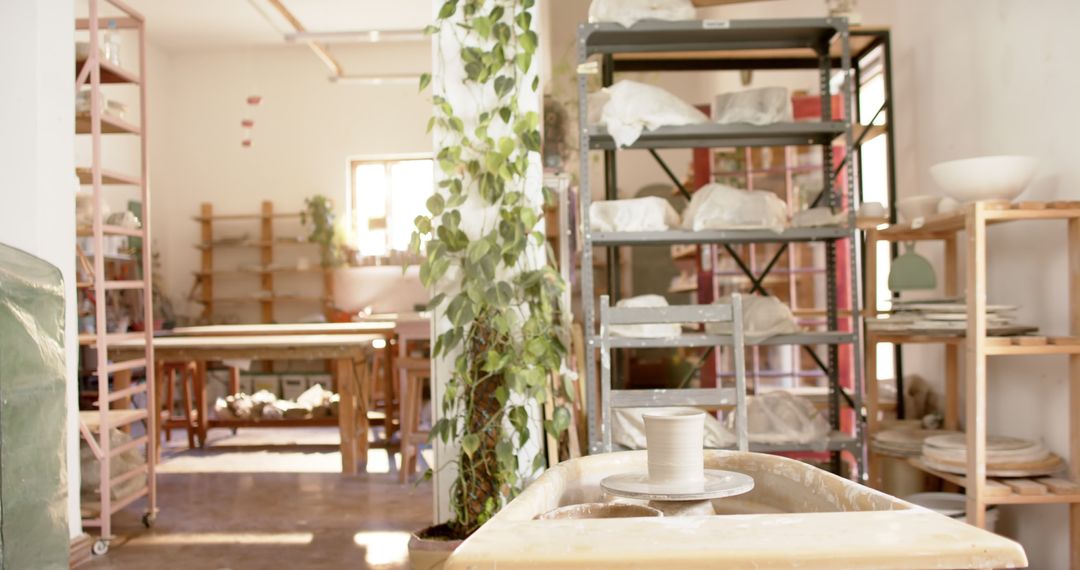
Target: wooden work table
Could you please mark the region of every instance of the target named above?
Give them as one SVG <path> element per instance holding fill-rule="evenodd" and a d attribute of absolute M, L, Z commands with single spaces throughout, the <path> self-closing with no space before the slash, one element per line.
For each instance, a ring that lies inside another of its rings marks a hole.
<path fill-rule="evenodd" d="M 251 427 L 301 425 L 283 420 L 249 421 L 209 419 L 206 389 L 206 368 L 208 362 L 230 359 L 275 360 L 332 360 L 340 401 L 338 418 L 304 420 L 302 425 L 337 424 L 340 430 L 343 473 L 357 473 L 357 459 L 366 459 L 368 444 L 368 402 L 369 380 L 365 364 L 375 341 L 386 339 L 384 334 L 263 334 L 207 336 L 203 335 L 156 337 L 153 342 L 154 359 L 157 371 L 167 362 L 192 362 L 196 363 L 195 386 L 195 400 L 199 441 L 204 443 L 207 430 L 212 427 Z M 118 342 L 111 347 L 116 357 L 133 356 L 144 351 L 144 339 Z M 118 390 L 130 386 L 130 371 L 115 373 L 114 380 Z M 284 325 L 250 325 L 264 328 Z M 154 431 L 159 427 L 155 420 Z"/>
<path fill-rule="evenodd" d="M 180 336 L 229 336 L 304 335 L 373 334 L 388 336 L 393 334 L 396 326 L 395 321 L 380 321 L 351 322 L 341 323 L 306 323 L 284 324 L 248 324 L 181 327 L 159 333 L 161 337 Z"/>

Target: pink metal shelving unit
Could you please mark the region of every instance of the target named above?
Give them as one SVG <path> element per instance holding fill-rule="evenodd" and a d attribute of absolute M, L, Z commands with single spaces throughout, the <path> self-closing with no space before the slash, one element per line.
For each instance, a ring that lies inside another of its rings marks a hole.
<path fill-rule="evenodd" d="M 93 260 L 79 252 L 80 263 L 92 274 L 92 282 L 80 283 L 79 288 L 94 301 L 95 309 L 95 332 L 79 340 L 96 348 L 98 382 L 96 410 L 80 412 L 80 433 L 100 464 L 100 503 L 82 505 L 83 527 L 100 529 L 100 536 L 93 546 L 94 554 L 105 554 L 112 539 L 112 515 L 146 497 L 145 525 L 152 525 L 157 512 L 155 467 L 157 407 L 155 402 L 153 352 L 152 263 L 149 220 L 150 200 L 148 177 L 145 34 L 144 17 L 119 0 L 88 0 L 88 18 L 76 20 L 76 30 L 89 32 L 89 51 L 84 60 L 77 61 L 76 94 L 88 85 L 90 96 L 90 112 L 76 116 L 76 133 L 90 137 L 92 152 L 91 165 L 78 171 L 81 184 L 92 188 L 94 213 L 92 227 L 79 229 L 79 235 L 92 236 Z M 104 192 L 119 186 L 137 186 L 141 191 L 142 225 L 135 229 L 106 224 L 103 218 Z M 127 290 L 138 291 L 142 296 L 144 331 L 136 333 L 108 332 L 106 315 L 107 293 L 118 293 Z M 105 239 L 108 235 L 142 239 L 141 258 L 136 262 L 142 271 L 126 280 L 108 280 L 105 269 Z M 138 136 L 140 143 L 139 172 L 131 175 L 111 172 L 102 168 L 102 138 L 106 136 Z M 134 74 L 101 57 L 102 32 L 105 27 L 115 27 L 115 32 L 134 33 L 138 39 L 138 75 Z M 139 124 L 135 125 L 104 113 L 102 88 L 106 85 L 130 85 L 138 89 Z M 145 337 L 145 355 L 140 358 L 118 362 L 110 357 L 110 343 Z M 141 447 L 145 449 L 145 462 L 122 473 L 112 473 L 116 457 Z M 128 429 L 138 421 L 145 425 L 145 434 L 119 446 L 111 445 L 111 432 L 117 429 Z M 132 372 L 145 369 L 145 383 L 131 384 Z M 106 3 L 121 14 L 115 17 L 102 15 Z M 144 394 L 145 408 L 137 408 L 139 394 Z M 118 487 L 124 487 L 123 495 L 113 496 Z"/>

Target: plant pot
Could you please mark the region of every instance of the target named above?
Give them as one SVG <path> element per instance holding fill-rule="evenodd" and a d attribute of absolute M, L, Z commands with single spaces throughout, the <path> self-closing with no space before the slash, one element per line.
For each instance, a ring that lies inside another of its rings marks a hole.
<path fill-rule="evenodd" d="M 441 570 L 446 560 L 464 540 L 449 538 L 445 523 L 420 530 L 412 534 L 408 543 L 410 567 L 414 570 Z"/>

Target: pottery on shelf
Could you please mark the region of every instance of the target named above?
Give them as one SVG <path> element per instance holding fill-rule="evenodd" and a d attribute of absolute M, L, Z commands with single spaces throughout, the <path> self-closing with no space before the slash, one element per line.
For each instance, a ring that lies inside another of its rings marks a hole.
<path fill-rule="evenodd" d="M 930 217 L 938 213 L 938 208 L 941 198 L 936 196 L 913 196 L 900 199 L 896 201 L 896 207 L 899 214 L 903 221 L 909 222 L 913 222 L 921 218 Z"/>
<path fill-rule="evenodd" d="M 950 197 L 960 202 L 967 202 L 983 200 L 1013 200 L 1023 193 L 1034 176 L 1038 166 L 1038 160 L 1032 157 L 1020 156 L 986 156 L 943 162 L 930 167 L 930 173 L 936 184 Z"/>

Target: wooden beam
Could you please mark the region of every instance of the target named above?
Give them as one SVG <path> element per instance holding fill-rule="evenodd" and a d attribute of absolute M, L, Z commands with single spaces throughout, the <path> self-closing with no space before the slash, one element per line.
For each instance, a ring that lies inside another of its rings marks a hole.
<path fill-rule="evenodd" d="M 312 41 L 305 42 L 308 46 L 323 63 L 328 67 L 335 78 L 340 78 L 343 74 L 340 63 L 331 55 L 326 45 L 320 42 Z M 302 33 L 308 31 L 305 27 L 299 20 L 284 4 L 282 0 L 267 0 L 270 5 L 293 27 L 296 32 Z"/>

